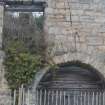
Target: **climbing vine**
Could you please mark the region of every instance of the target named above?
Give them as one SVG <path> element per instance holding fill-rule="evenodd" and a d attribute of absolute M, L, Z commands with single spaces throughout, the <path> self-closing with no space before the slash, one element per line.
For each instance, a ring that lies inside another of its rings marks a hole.
<path fill-rule="evenodd" d="M 24 43 L 18 40 L 17 42 L 16 40 L 14 41 L 9 42 L 6 48 L 5 49 L 6 56 L 5 59 L 4 63 L 5 65 L 5 69 L 6 71 L 5 76 L 11 89 L 17 89 L 23 84 L 25 86 L 30 83 L 31 83 L 32 79 L 34 78 L 35 74 L 40 68 L 42 65 L 43 67 L 42 60 L 42 59 L 40 55 L 36 54 L 31 54 L 29 50 L 29 49 L 26 48 Z"/>

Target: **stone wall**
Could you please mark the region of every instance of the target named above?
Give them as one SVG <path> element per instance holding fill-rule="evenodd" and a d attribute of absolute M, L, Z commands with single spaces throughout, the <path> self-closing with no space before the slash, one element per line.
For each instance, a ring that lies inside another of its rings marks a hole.
<path fill-rule="evenodd" d="M 76 60 L 78 60 L 88 64 L 90 64 L 98 70 L 96 71 L 98 71 L 105 76 L 105 1 L 103 0 L 47 0 L 48 6 L 45 11 L 46 18 L 45 22 L 46 38 L 49 45 L 48 52 L 50 48 L 50 53 L 53 57 L 55 62 L 58 63 Z M 71 17 L 71 21 L 70 19 Z"/>
<path fill-rule="evenodd" d="M 45 10 L 45 25 L 46 37 L 48 45 L 48 50 L 56 63 L 62 63 L 75 60 L 78 60 L 84 63 L 92 65 L 99 72 L 105 77 L 105 1 L 103 0 L 44 0 L 47 2 L 48 6 Z M 4 71 L 2 63 L 4 54 L 2 50 L 0 52 L 0 105 L 8 105 L 10 104 L 8 95 L 10 95 L 8 89 L 7 84 L 4 78 Z M 2 48 L 2 37 L 3 19 L 3 10 L 4 12 L 3 4 L 0 4 L 0 48 Z M 35 91 L 36 86 L 35 84 L 34 89 Z"/>
<path fill-rule="evenodd" d="M 11 99 L 10 94 L 10 90 L 8 88 L 7 83 L 4 77 L 4 68 L 3 64 L 4 52 L 2 50 L 2 36 L 3 22 L 3 18 L 4 10 L 4 6 L 1 2 L 0 7 L 0 105 L 10 105 L 10 101 Z"/>

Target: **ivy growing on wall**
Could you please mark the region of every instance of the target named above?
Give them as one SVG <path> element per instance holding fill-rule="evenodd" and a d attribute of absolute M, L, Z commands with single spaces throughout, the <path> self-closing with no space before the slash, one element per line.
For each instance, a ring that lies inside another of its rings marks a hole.
<path fill-rule="evenodd" d="M 14 41 L 9 42 L 6 48 L 5 49 L 6 56 L 5 59 L 5 72 L 6 70 L 5 76 L 11 89 L 17 89 L 23 84 L 25 86 L 31 82 L 34 77 L 36 72 L 40 69 L 41 66 L 43 66 L 42 61 L 42 59 L 40 55 L 36 54 L 31 54 L 29 50 L 29 49 L 26 48 L 24 43 L 18 40 L 14 40 L 16 41 L 12 40 Z"/>

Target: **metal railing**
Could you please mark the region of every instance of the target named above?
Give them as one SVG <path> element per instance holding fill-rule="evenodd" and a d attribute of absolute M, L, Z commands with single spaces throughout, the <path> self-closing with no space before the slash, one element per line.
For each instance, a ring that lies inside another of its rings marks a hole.
<path fill-rule="evenodd" d="M 27 92 L 25 88 L 20 88 L 19 90 L 18 105 L 31 105 L 31 100 L 33 96 L 33 94 L 36 95 L 36 99 L 34 96 L 35 99 L 34 102 L 35 105 L 105 105 L 105 91 L 101 90 L 67 90 L 63 89 L 65 90 L 49 89 L 38 89 L 36 90 L 36 94 L 35 93 L 31 93 L 31 92 L 28 88 Z M 12 100 L 12 105 L 17 105 L 16 98 L 16 91 L 14 91 L 14 94 Z"/>
<path fill-rule="evenodd" d="M 82 91 L 84 90 L 66 90 L 68 91 L 62 90 L 50 90 L 42 89 L 38 89 L 37 92 L 36 96 L 37 100 L 36 105 L 105 105 L 105 92 L 103 91 L 98 90 L 94 90 L 90 91 L 86 90 Z"/>
<path fill-rule="evenodd" d="M 20 87 L 18 91 L 16 90 L 14 90 L 13 95 L 12 94 L 11 98 L 12 96 L 11 105 L 31 105 L 30 102 L 32 96 L 32 92 L 31 94 L 30 89 L 28 89 L 26 90 L 25 88 L 21 87 L 21 89 Z"/>

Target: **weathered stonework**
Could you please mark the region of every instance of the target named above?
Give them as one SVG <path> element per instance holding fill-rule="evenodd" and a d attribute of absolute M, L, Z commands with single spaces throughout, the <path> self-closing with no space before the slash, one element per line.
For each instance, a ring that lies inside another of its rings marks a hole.
<path fill-rule="evenodd" d="M 11 100 L 10 102 L 11 98 L 10 91 L 8 88 L 7 83 L 4 77 L 4 66 L 3 66 L 4 52 L 2 50 L 2 35 L 3 23 L 3 19 L 4 9 L 4 5 L 2 4 L 0 4 L 0 105 L 11 105 Z"/>
<path fill-rule="evenodd" d="M 52 47 L 53 57 L 54 61 L 57 63 L 67 62 L 69 61 L 78 60 L 85 63 L 92 65 L 94 67 L 105 77 L 105 2 L 102 0 L 47 0 L 47 2 L 48 6 L 45 11 L 46 16 L 45 25 L 45 30 L 47 34 L 46 37 L 49 47 Z M 72 21 L 72 27 L 70 22 L 71 21 Z M 76 44 L 74 43 L 75 41 L 76 39 Z M 71 20 L 70 19 L 70 14 L 71 16 Z M 75 49 L 75 45 L 76 47 L 76 52 Z M 76 37 L 76 38 L 73 37 L 77 36 Z"/>
<path fill-rule="evenodd" d="M 92 65 L 105 79 L 105 1 L 103 0 L 34 0 L 37 1 L 46 1 L 47 5 L 48 5 L 45 10 L 45 24 L 46 40 L 48 44 L 48 49 L 53 49 L 50 51 L 52 56 L 55 63 L 62 63 L 75 60 L 78 60 L 84 63 Z M 9 98 L 5 98 L 9 95 L 7 89 L 8 88 L 5 81 L 4 76 L 4 72 L 2 62 L 3 62 L 2 51 L 0 51 L 1 52 L 0 59 L 0 93 L 3 91 L 4 97 L 1 93 L 0 96 L 0 105 L 9 105 L 9 101 L 5 101 L 6 99 L 8 100 Z M 3 10 L 3 5 L 0 5 L 0 48 L 2 48 L 2 37 L 3 19 L 3 14 L 4 8 Z M 34 92 L 36 87 L 42 76 L 46 73 L 48 69 L 47 70 L 40 72 L 36 75 L 35 83 L 33 88 Z M 35 105 L 35 101 L 32 101 L 33 105 Z M 7 95 L 5 95 L 5 92 L 7 92 Z M 71 26 L 71 22 L 72 20 L 72 24 Z M 75 41 L 76 39 L 76 43 L 74 43 Z"/>

